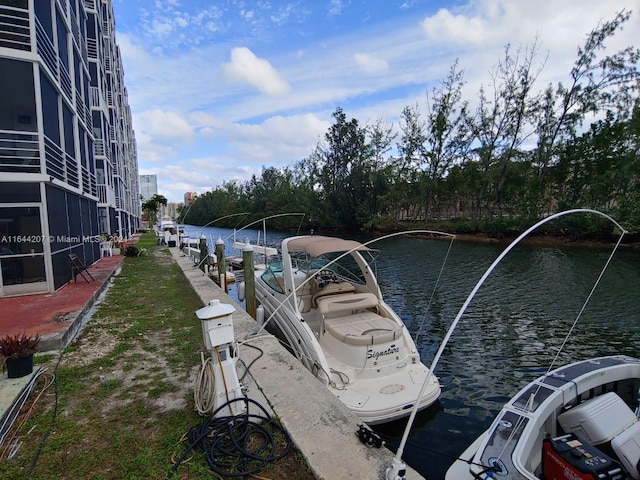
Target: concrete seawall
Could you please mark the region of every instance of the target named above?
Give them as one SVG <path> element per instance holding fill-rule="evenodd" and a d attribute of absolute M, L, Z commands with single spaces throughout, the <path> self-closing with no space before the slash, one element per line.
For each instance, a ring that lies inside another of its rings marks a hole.
<path fill-rule="evenodd" d="M 280 420 L 317 477 L 324 480 L 355 479 L 385 479 L 385 469 L 390 466 L 394 454 L 385 448 L 378 449 L 366 446 L 359 441 L 356 435 L 360 422 L 357 416 L 346 407 L 270 334 L 249 341 L 264 351 L 264 355 L 251 367 L 250 375 L 268 402 L 270 408 Z M 214 299 L 234 306 L 233 321 L 236 339 L 241 343 L 257 330 L 257 322 L 245 312 L 220 288 L 177 249 L 171 248 L 171 253 L 204 306 Z M 406 479 L 419 480 L 425 478 L 407 467 Z M 251 354 L 248 347 L 240 347 L 240 357 Z M 253 358 L 249 357 L 247 363 Z"/>

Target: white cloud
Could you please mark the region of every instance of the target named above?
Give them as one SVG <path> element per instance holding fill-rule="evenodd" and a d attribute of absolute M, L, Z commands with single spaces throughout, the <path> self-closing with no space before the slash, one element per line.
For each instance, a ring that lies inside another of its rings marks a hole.
<path fill-rule="evenodd" d="M 330 123 L 312 114 L 285 116 L 275 116 L 267 119 L 260 124 L 235 124 L 229 132 L 232 136 L 231 143 L 241 158 L 245 158 L 248 163 L 260 165 L 273 166 L 278 168 L 290 165 L 310 154 L 330 125 Z"/>
<path fill-rule="evenodd" d="M 486 19 L 479 16 L 469 17 L 461 14 L 455 15 L 446 9 L 440 9 L 436 15 L 426 18 L 422 24 L 429 40 L 439 43 L 452 42 L 455 44 L 467 44 L 474 45 L 492 43 L 501 38 L 501 32 L 493 26 L 493 28 Z"/>
<path fill-rule="evenodd" d="M 175 18 L 175 24 L 182 28 L 186 28 L 189 24 L 188 19 L 179 16 Z"/>
<path fill-rule="evenodd" d="M 147 111 L 138 114 L 138 118 L 142 123 L 140 130 L 150 135 L 166 137 L 173 139 L 180 139 L 187 140 L 191 138 L 193 134 L 193 129 L 185 118 L 174 112 L 155 109 Z"/>
<path fill-rule="evenodd" d="M 166 37 L 170 35 L 175 29 L 174 22 L 166 19 L 158 19 L 153 21 L 149 29 L 149 33 L 155 36 L 160 37 Z"/>
<path fill-rule="evenodd" d="M 381 73 L 385 72 L 389 69 L 389 65 L 387 61 L 383 59 L 375 57 L 369 54 L 360 53 L 356 53 L 354 56 L 355 61 L 361 69 L 367 73 L 372 74 Z"/>
<path fill-rule="evenodd" d="M 268 61 L 255 56 L 252 51 L 245 47 L 236 47 L 231 52 L 231 62 L 224 66 L 226 72 L 233 77 L 244 81 L 252 85 L 268 95 L 282 95 L 287 93 L 290 87 L 287 83 L 271 65 Z"/>
<path fill-rule="evenodd" d="M 330 16 L 340 15 L 341 14 L 343 9 L 344 9 L 344 5 L 342 0 L 330 0 L 329 9 L 328 7 L 328 12 Z"/>
<path fill-rule="evenodd" d="M 150 163 L 155 165 L 166 162 L 177 157 L 177 151 L 172 148 L 172 146 L 163 144 L 156 141 L 156 137 L 148 135 L 143 131 L 139 130 L 135 132 L 136 137 L 137 149 L 140 170 L 143 170 L 144 165 L 148 165 Z"/>

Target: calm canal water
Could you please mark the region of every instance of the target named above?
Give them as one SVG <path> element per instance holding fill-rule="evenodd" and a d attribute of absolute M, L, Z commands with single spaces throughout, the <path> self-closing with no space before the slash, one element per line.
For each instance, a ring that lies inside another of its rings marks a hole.
<path fill-rule="evenodd" d="M 584 304 L 611 252 L 609 248 L 563 247 L 546 247 L 519 245 L 509 253 L 476 294 L 453 334 L 436 368 L 442 387 L 439 403 L 418 415 L 403 456 L 404 460 L 429 480 L 443 479 L 448 466 L 479 435 L 487 428 L 504 403 L 523 386 L 547 370 Z M 395 237 L 370 245 L 384 252 L 377 264 L 377 274 L 385 299 L 400 315 L 416 340 L 424 363 L 430 365 L 448 329 L 465 300 L 485 271 L 508 244 L 455 241 L 449 250 L 449 241 L 401 237 Z M 640 357 L 640 251 L 622 247 L 617 252 L 586 307 L 557 361 L 557 366 L 589 357 L 621 353 Z M 232 230 L 193 227 L 186 230 L 193 236 L 206 235 L 211 246 L 219 236 L 227 241 L 227 255 L 231 250 Z M 400 422 L 376 428 L 391 450 L 396 450 L 405 425 Z M 267 243 L 282 239 L 282 234 L 267 231 Z M 257 230 L 241 234 L 255 240 L 258 235 Z"/>

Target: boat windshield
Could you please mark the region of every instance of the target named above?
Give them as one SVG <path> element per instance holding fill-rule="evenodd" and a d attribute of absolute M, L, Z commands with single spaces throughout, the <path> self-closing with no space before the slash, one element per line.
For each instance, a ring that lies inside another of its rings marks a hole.
<path fill-rule="evenodd" d="M 262 280 L 271 288 L 277 292 L 284 293 L 284 281 L 282 263 L 281 261 L 272 261 L 268 266 L 265 271 L 261 276 Z"/>
<path fill-rule="evenodd" d="M 340 257 L 345 252 L 333 252 L 323 254 L 317 257 L 309 257 L 303 254 L 300 254 L 292 257 L 296 268 L 308 274 L 319 270 L 330 269 L 341 279 L 349 282 L 362 285 L 366 284 L 366 280 L 358 264 L 352 255 L 347 255 L 343 257 L 326 267 L 329 263 Z M 368 260 L 365 253 L 365 260 L 370 265 L 374 259 L 372 255 Z"/>

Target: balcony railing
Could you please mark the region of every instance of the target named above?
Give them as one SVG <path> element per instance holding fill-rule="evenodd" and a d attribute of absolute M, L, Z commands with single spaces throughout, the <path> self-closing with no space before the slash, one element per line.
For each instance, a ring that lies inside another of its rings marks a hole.
<path fill-rule="evenodd" d="M 116 197 L 115 192 L 113 188 L 106 185 L 98 185 L 98 193 L 99 203 L 107 204 L 115 206 L 116 202 Z"/>
<path fill-rule="evenodd" d="M 66 65 L 63 62 L 61 58 L 59 58 L 60 74 L 60 84 L 63 91 L 67 96 L 67 97 L 72 102 L 72 84 L 69 72 Z"/>
<path fill-rule="evenodd" d="M 37 53 L 40 55 L 44 62 L 49 68 L 55 78 L 58 78 L 58 55 L 51 40 L 37 18 L 35 19 L 36 27 L 36 39 Z"/>
<path fill-rule="evenodd" d="M 109 50 L 105 48 L 104 52 L 103 59 L 104 68 L 106 72 L 110 72 L 112 67 L 111 55 L 110 54 Z"/>
<path fill-rule="evenodd" d="M 58 3 L 62 12 L 64 12 L 64 13 L 66 17 L 68 6 L 68 1 L 66 0 L 57 0 Z"/>
<path fill-rule="evenodd" d="M 30 33 L 29 14 L 28 10 L 2 5 L 0 5 L 0 47 L 29 51 L 31 50 L 31 40 Z"/>
<path fill-rule="evenodd" d="M 37 133 L 12 130 L 0 130 L 0 171 L 5 172 L 40 173 L 40 162 L 39 141 Z"/>
<path fill-rule="evenodd" d="M 75 8 L 69 8 L 70 16 L 70 21 L 72 33 L 73 38 L 76 43 L 77 47 L 82 50 L 83 41 L 80 35 L 80 32 L 78 24 L 78 20 L 75 12 Z"/>
<path fill-rule="evenodd" d="M 66 178 L 66 182 L 73 187 L 80 188 L 80 182 L 78 168 L 78 163 L 76 159 L 68 154 L 65 153 Z"/>
<path fill-rule="evenodd" d="M 105 143 L 103 139 L 95 139 L 94 146 L 94 155 L 96 156 L 100 156 L 104 157 L 106 156 L 105 149 Z"/>
<path fill-rule="evenodd" d="M 89 58 L 96 60 L 98 60 L 98 52 L 97 43 L 96 39 L 91 38 L 87 38 L 86 43 L 87 41 L 87 49 Z"/>
<path fill-rule="evenodd" d="M 84 107 L 84 112 L 86 120 L 86 124 L 90 132 L 93 128 L 93 119 L 90 107 L 89 106 L 85 104 Z"/>
<path fill-rule="evenodd" d="M 95 174 L 91 173 L 87 168 L 81 166 L 82 178 L 82 186 L 83 192 L 89 194 L 93 196 L 97 196 L 98 194 L 96 182 L 96 178 Z"/>
<path fill-rule="evenodd" d="M 75 92 L 75 101 L 76 105 L 75 105 L 77 113 L 79 117 L 83 123 L 86 122 L 86 118 L 84 116 L 84 100 L 81 94 L 81 90 L 76 89 Z"/>
<path fill-rule="evenodd" d="M 91 107 L 100 107 L 101 104 L 100 99 L 100 92 L 98 87 L 90 87 L 90 97 Z"/>
<path fill-rule="evenodd" d="M 48 174 L 62 181 L 66 181 L 65 174 L 64 155 L 60 146 L 59 146 L 45 135 L 44 139 L 45 141 L 45 152 L 46 170 Z"/>

